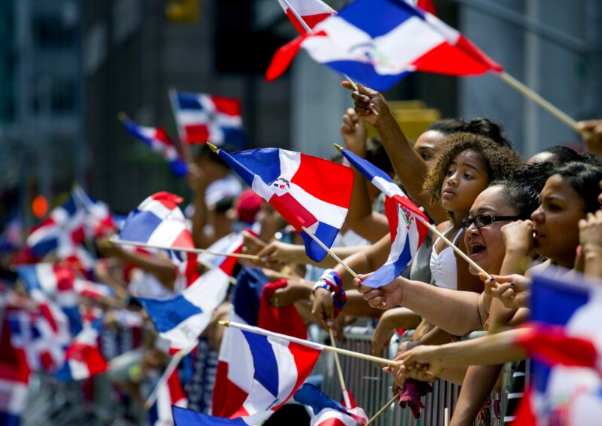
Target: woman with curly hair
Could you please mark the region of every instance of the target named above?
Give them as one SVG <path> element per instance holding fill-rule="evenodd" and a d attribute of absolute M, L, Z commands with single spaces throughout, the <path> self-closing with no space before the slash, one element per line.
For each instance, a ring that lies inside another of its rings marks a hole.
<path fill-rule="evenodd" d="M 450 219 L 439 224 L 437 229 L 464 251 L 462 221 L 466 218 L 475 199 L 491 182 L 508 178 L 521 163 L 520 158 L 516 152 L 509 148 L 497 145 L 487 137 L 465 133 L 452 134 L 441 146 L 436 162 L 429 171 L 424 186 L 424 192 L 431 205 L 440 204 L 447 212 Z M 482 283 L 469 272 L 467 262 L 456 256 L 453 250 L 439 238 L 435 241 L 430 263 L 432 278 L 435 284 L 443 288 L 482 291 Z"/>

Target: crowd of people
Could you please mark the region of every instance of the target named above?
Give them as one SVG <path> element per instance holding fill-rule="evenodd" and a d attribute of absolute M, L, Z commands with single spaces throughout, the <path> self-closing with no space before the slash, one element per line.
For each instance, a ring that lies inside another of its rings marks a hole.
<path fill-rule="evenodd" d="M 530 314 L 530 276 L 543 271 L 568 278 L 579 273 L 602 279 L 602 119 L 579 123 L 585 148 L 582 154 L 564 146 L 553 146 L 523 160 L 497 123 L 483 117 L 467 121 L 458 118 L 434 121 L 416 141 L 407 140 L 382 94 L 361 86 L 350 94 L 355 105 L 342 116 L 341 133 L 345 148 L 389 174 L 446 238 L 473 262 L 454 251 L 447 241 L 430 231 L 403 275 L 376 288 L 362 283 L 387 260 L 392 243 L 381 193 L 356 169 L 349 212 L 332 249 L 349 268 L 327 255 L 320 263 L 307 257 L 301 237 L 272 206 L 244 185 L 217 154 L 204 145 L 196 154 L 187 176 L 193 200 L 186 210 L 195 246 L 205 249 L 235 232 L 243 236 L 243 254 L 256 255 L 258 260 L 239 259 L 236 271 L 257 271 L 270 282 L 281 282 L 268 301 L 277 309 L 295 306 L 304 321 L 334 332 L 338 340 L 345 342 L 344 327 L 361 318 L 377 319 L 371 342 L 373 355 L 380 355 L 398 329 L 414 329 L 413 338 L 399 345 L 395 367 L 386 367 L 392 377 L 394 394 L 403 390 L 409 380 L 430 382 L 439 378 L 462 385 L 450 425 L 471 425 L 494 391 L 499 391 L 503 364 L 527 359 L 525 351 L 513 343 Z M 177 295 L 184 287 L 172 260 L 162 250 L 134 250 L 113 243 L 106 235 L 96 240 L 92 251 L 98 254 L 93 273 L 94 280 L 113 287 L 113 296 L 85 301 L 87 307 L 101 308 L 104 312 L 101 348 L 112 366 L 108 374 L 119 397 L 143 402 L 170 360 L 166 347 L 134 295 L 151 293 L 156 297 Z M 217 322 L 228 318 L 232 305 L 229 297 L 215 312 L 190 360 L 179 367 L 190 408 L 209 413 L 217 358 L 224 330 Z M 3 285 L 4 305 L 8 306 L 8 290 L 21 298 L 27 295 L 16 276 L 16 285 Z M 461 341 L 463 335 L 484 330 L 487 336 Z M 379 137 L 367 138 L 366 123 L 375 127 Z M 14 271 L 15 259 L 7 258 L 2 268 Z M 62 263 L 53 252 L 43 261 Z M 331 161 L 346 164 L 339 156 Z M 359 274 L 355 279 L 349 269 Z"/>

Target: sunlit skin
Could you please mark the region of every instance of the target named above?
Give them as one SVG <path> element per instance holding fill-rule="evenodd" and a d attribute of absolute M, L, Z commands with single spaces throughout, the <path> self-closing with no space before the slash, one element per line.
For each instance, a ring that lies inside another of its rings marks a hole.
<path fill-rule="evenodd" d="M 573 268 L 576 254 L 576 248 L 579 244 L 579 229 L 578 224 L 579 220 L 585 217 L 585 204 L 581 196 L 557 174 L 548 179 L 541 193 L 541 204 L 531 217 L 534 223 L 534 236 L 536 251 L 540 256 L 551 259 L 561 266 L 568 268 Z"/>
<path fill-rule="evenodd" d="M 467 228 L 464 238 L 468 256 L 486 271 L 490 273 L 499 273 L 505 254 L 505 246 L 502 242 L 501 228 L 510 221 L 497 221 L 479 229 L 473 224 Z M 483 191 L 475 200 L 471 209 L 469 217 L 474 217 L 479 215 L 502 216 L 515 216 L 519 213 L 508 203 L 503 191 L 503 188 L 499 186 L 492 186 Z M 469 268 L 471 273 L 475 275 L 479 272 L 470 265 Z"/>
<path fill-rule="evenodd" d="M 447 139 L 448 135 L 446 135 L 438 131 L 434 130 L 428 130 L 419 136 L 415 143 L 413 147 L 414 151 L 418 153 L 429 167 L 432 163 L 438 150 L 438 146 Z"/>
<path fill-rule="evenodd" d="M 476 152 L 469 150 L 459 153 L 451 164 L 448 170 L 447 176 L 442 185 L 441 192 L 441 202 L 443 207 L 447 210 L 456 213 L 457 219 L 461 219 L 466 216 L 475 199 L 489 184 L 489 177 L 482 160 Z"/>

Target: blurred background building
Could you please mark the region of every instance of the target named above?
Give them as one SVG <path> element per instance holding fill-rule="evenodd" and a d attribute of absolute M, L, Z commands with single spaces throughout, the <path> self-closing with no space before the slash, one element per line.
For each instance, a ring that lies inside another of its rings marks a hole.
<path fill-rule="evenodd" d="M 338 86 L 342 78 L 300 53 L 291 70 L 276 82 L 265 83 L 264 72 L 274 51 L 297 35 L 275 0 L 0 0 L 0 152 L 0 164 L 3 170 L 0 191 L 4 210 L 17 206 L 27 216 L 32 197 L 41 193 L 53 202 L 77 180 L 94 196 L 108 202 L 115 211 L 128 212 L 150 193 L 167 189 L 187 196 L 187 184 L 172 177 L 164 161 L 126 133 L 115 116 L 122 110 L 143 125 L 164 126 L 174 139 L 177 134 L 168 96 L 169 88 L 242 99 L 244 124 L 250 147 L 279 146 L 330 158 L 335 153 L 331 143 L 339 141 L 340 117 L 351 104 L 349 93 Z M 576 119 L 602 117 L 602 4 L 597 0 L 433 0 L 440 18 L 461 31 L 510 73 Z M 388 100 L 423 100 L 415 111 L 400 110 L 398 115 L 414 136 L 432 117 L 488 117 L 503 124 L 518 150 L 526 156 L 555 143 L 580 147 L 578 135 L 492 75 L 464 78 L 415 73 L 386 94 Z M 337 10 L 347 2 L 328 1 Z"/>

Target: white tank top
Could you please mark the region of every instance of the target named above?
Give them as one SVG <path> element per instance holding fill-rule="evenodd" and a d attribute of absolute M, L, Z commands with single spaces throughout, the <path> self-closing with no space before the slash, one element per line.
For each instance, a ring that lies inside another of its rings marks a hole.
<path fill-rule="evenodd" d="M 431 276 L 431 280 L 439 287 L 455 290 L 457 290 L 457 261 L 453 250 L 450 246 L 446 245 L 440 253 L 436 253 L 436 247 L 441 237 L 438 237 L 433 244 L 430 261 Z M 455 244 L 459 236 L 462 232 L 461 231 L 457 233 L 452 242 Z M 446 235 L 454 228 L 452 226 L 445 230 L 443 234 Z"/>

